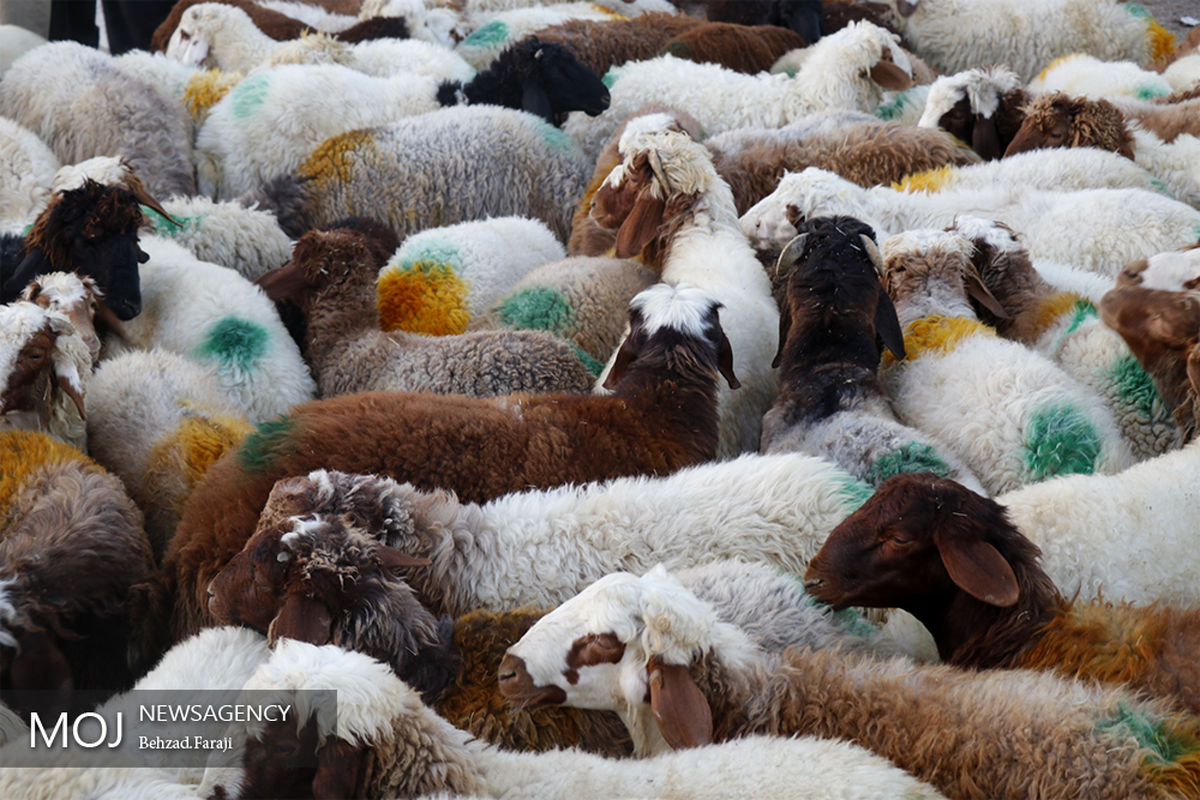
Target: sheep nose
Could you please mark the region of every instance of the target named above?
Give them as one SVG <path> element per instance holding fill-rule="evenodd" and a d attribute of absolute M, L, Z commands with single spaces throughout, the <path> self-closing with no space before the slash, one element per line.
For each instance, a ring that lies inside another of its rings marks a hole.
<path fill-rule="evenodd" d="M 502 659 L 499 668 L 498 678 L 502 694 L 506 686 L 514 688 L 519 680 L 518 673 L 528 673 L 524 661 L 519 657 L 506 653 Z"/>
<path fill-rule="evenodd" d="M 820 588 L 824 583 L 824 579 L 820 578 L 814 578 L 810 579 L 806 579 L 804 583 L 804 588 L 807 593 L 812 593 Z"/>

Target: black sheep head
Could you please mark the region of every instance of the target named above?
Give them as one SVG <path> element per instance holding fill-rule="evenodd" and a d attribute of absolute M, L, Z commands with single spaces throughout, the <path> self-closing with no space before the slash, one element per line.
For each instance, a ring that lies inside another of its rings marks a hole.
<path fill-rule="evenodd" d="M 595 73 L 579 61 L 568 48 L 560 44 L 541 41 L 535 37 L 527 37 L 501 53 L 489 68 L 463 87 L 462 91 L 470 104 L 492 104 L 521 109 L 534 114 L 553 124 L 558 116 L 573 111 L 583 111 L 593 117 L 609 107 L 610 97 L 608 88 Z"/>
<path fill-rule="evenodd" d="M 81 187 L 61 192 L 38 218 L 26 239 L 24 259 L 10 272 L 5 270 L 0 297 L 5 303 L 15 299 L 30 281 L 42 274 L 57 271 L 72 271 L 92 277 L 103 293 L 103 301 L 119 320 L 125 321 L 134 318 L 141 310 L 139 265 L 150 258 L 138 246 L 138 230 L 144 221 L 138 198 L 128 190 L 87 180 Z"/>

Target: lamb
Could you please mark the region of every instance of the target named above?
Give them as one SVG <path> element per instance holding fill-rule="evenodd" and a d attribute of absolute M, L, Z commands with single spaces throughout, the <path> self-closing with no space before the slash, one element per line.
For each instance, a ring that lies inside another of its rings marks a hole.
<path fill-rule="evenodd" d="M 534 707 L 553 703 L 617 709 L 634 738 L 635 754 L 646 755 L 754 734 L 805 735 L 846 738 L 861 744 L 950 796 L 978 800 L 1004 798 L 1145 798 L 1192 794 L 1198 777 L 1191 755 L 1197 746 L 1196 720 L 1142 699 L 1136 694 L 1022 670 L 973 673 L 942 665 L 914 667 L 905 660 L 876 660 L 833 650 L 790 649 L 779 655 L 756 648 L 738 628 L 718 620 L 710 607 L 657 567 L 641 578 L 623 572 L 606 576 L 538 621 L 506 656 L 500 667 L 500 688 L 511 703 Z M 1155 749 L 1135 732 L 1141 724 L 1180 745 L 1178 750 Z"/>
<path fill-rule="evenodd" d="M 491 68 L 465 83 L 403 73 L 387 78 L 373 77 L 339 65 L 287 65 L 260 70 L 234 87 L 210 112 L 196 139 L 200 190 L 221 199 L 238 197 L 277 175 L 294 173 L 311 150 L 329 137 L 353 129 L 385 124 L 413 115 L 460 103 L 498 105 L 527 110 L 553 123 L 555 115 L 579 109 L 596 115 L 608 105 L 608 89 L 561 46 L 531 39 L 505 51 Z"/>
<path fill-rule="evenodd" d="M 1061 57 L 1050 63 L 1028 86 L 1032 94 L 1037 95 L 1059 92 L 1072 96 L 1092 99 L 1130 97 L 1146 100 L 1169 96 L 1174 88 L 1160 73 L 1145 69 L 1129 61 L 1103 61 L 1082 52 Z"/>
<path fill-rule="evenodd" d="M 1195 435 L 1200 417 L 1200 351 L 1196 348 L 1200 340 L 1200 300 L 1190 290 L 1170 291 L 1134 285 L 1123 285 L 1110 290 L 1102 299 L 1099 307 L 1101 319 L 1121 336 L 1152 379 L 1160 397 L 1173 414 L 1184 443 L 1191 441 Z"/>
<path fill-rule="evenodd" d="M 998 317 L 977 301 L 973 305 L 981 320 L 994 327 L 1001 336 L 1023 343 L 1053 360 L 1073 378 L 1100 396 L 1112 411 L 1124 437 L 1138 461 L 1180 446 L 1180 435 L 1169 408 L 1159 396 L 1154 384 L 1122 338 L 1100 320 L 1093 302 L 1072 291 L 1058 291 L 1041 277 L 1013 231 L 1001 224 L 961 215 L 956 221 L 955 230 L 971 239 L 975 247 L 973 262 L 981 281 L 1008 317 Z"/>
<path fill-rule="evenodd" d="M 87 346 L 79 334 L 64 315 L 43 308 L 29 301 L 18 301 L 0 307 L 0 429 L 12 429 L 42 431 L 58 440 L 86 452 L 86 414 L 84 397 L 92 362 Z"/>
<path fill-rule="evenodd" d="M 154 565 L 139 512 L 118 481 L 76 449 L 33 431 L 0 432 L 0 517 L 5 521 L 0 546 L 0 654 L 1 700 L 11 702 L 13 692 L 44 690 L 40 695 L 24 695 L 16 707 L 22 711 L 26 702 L 38 704 L 41 711 L 64 710 L 70 704 L 72 690 L 92 689 L 110 692 L 127 688 L 133 677 L 126 656 L 134 638 L 127 604 L 132 585 L 146 579 Z"/>
<path fill-rule="evenodd" d="M 715 65 L 693 63 L 668 55 L 611 69 L 606 77 L 612 98 L 609 112 L 592 120 L 575 113 L 563 128 L 579 142 L 588 156 L 594 158 L 619 122 L 649 101 L 658 102 L 692 114 L 709 135 L 741 127 L 778 128 L 806 113 L 827 108 L 875 109 L 883 89 L 904 89 L 911 85 L 911 70 L 893 35 L 869 22 L 858 22 L 813 45 L 811 54 L 794 79 L 783 75 L 742 75 Z"/>
<path fill-rule="evenodd" d="M 894 308 L 877 274 L 884 269 L 870 227 L 851 217 L 811 219 L 799 226 L 800 234 L 782 253 L 776 270 L 786 289 L 780 316 L 779 346 L 772 366 L 780 368 L 780 395 L 763 419 L 762 453 L 801 452 L 828 458 L 875 487 L 895 473 L 931 470 L 979 486 L 978 480 L 963 463 L 935 439 L 898 422 L 878 377 L 881 341 L 897 359 L 905 356 L 904 338 Z"/>
<path fill-rule="evenodd" d="M 123 325 L 124 339 L 108 338 L 105 345 L 108 356 L 135 349 L 163 348 L 186 356 L 214 369 L 215 376 L 233 401 L 243 410 L 252 424 L 258 424 L 314 396 L 315 385 L 308 368 L 270 301 L 263 293 L 231 269 L 199 260 L 183 247 L 163 237 L 147 236 L 141 240 L 149 256 L 141 271 L 141 289 L 146 311 Z"/>
<path fill-rule="evenodd" d="M 519 330 L 546 330 L 568 341 L 591 372 L 598 376 L 603 370 L 605 359 L 618 348 L 625 333 L 627 318 L 621 311 L 635 295 L 658 281 L 655 272 L 633 260 L 584 256 L 551 262 L 533 270 L 514 285 L 509 293 L 498 300 L 490 311 L 472 321 L 472 330 L 512 329 Z"/>
<path fill-rule="evenodd" d="M 994 219 L 1020 232 L 1032 258 L 1060 263 L 1113 277 L 1126 263 L 1194 241 L 1200 233 L 1200 211 L 1164 196 L 1135 189 L 1093 189 L 1073 191 L 1025 191 L 1024 187 L 998 186 L 988 190 L 910 194 L 883 187 L 864 189 L 832 173 L 811 167 L 799 173 L 785 173 L 774 193 L 743 214 L 740 226 L 757 248 L 780 247 L 796 234 L 793 219 L 842 214 L 852 215 L 872 225 L 880 238 L 914 228 L 940 228 L 952 225 L 955 215 L 966 214 Z"/>
<path fill-rule="evenodd" d="M 192 172 L 191 121 L 186 110 L 156 89 L 122 70 L 109 55 L 75 42 L 63 41 L 48 44 L 25 55 L 0 78 L 0 116 L 9 117 L 41 137 L 64 165 L 100 155 L 125 155 L 154 195 L 194 194 L 196 186 Z"/>
<path fill-rule="evenodd" d="M 360 393 L 299 405 L 287 415 L 263 424 L 239 449 L 216 462 L 188 500 L 180 525 L 165 558 L 160 582 L 146 591 L 147 614 L 160 614 L 174 589 L 173 635 L 188 635 L 207 621 L 206 584 L 248 539 L 270 490 L 278 478 L 322 467 L 344 471 L 382 473 L 425 489 L 448 488 L 467 501 L 481 502 L 509 492 L 633 474 L 666 474 L 713 458 L 717 442 L 716 386 L 718 373 L 735 383 L 728 343 L 717 318 L 717 303 L 693 287 L 654 286 L 638 295 L 631 304 L 631 330 L 608 382 L 614 395 L 524 394 L 487 398 L 379 392 Z"/>
<path fill-rule="evenodd" d="M 274 10 L 265 8 L 252 0 L 180 0 L 173 7 L 165 20 L 155 29 L 151 39 L 151 50 L 158 52 L 165 51 L 185 11 L 192 6 L 197 4 L 218 2 L 241 9 L 260 31 L 276 41 L 284 41 L 294 39 L 312 27 L 293 16 Z"/>
<path fill-rule="evenodd" d="M 35 217 L 49 198 L 49 185 L 60 165 L 59 160 L 50 149 L 37 135 L 10 119 L 0 117 L 0 199 L 0 224 L 16 224 Z"/>
<path fill-rule="evenodd" d="M 384 331 L 401 330 L 432 335 L 463 333 L 473 319 L 483 314 L 534 268 L 565 258 L 563 246 L 541 221 L 511 215 L 427 229 L 406 238 L 403 244 L 379 271 L 377 282 L 377 304 L 379 311 L 379 325 Z M 627 307 L 631 295 L 619 303 L 619 308 Z"/>
<path fill-rule="evenodd" d="M 621 140 L 622 164 L 614 168 L 593 199 L 593 216 L 604 227 L 617 229 L 615 254 L 619 257 L 641 256 L 642 262 L 661 269 L 662 281 L 695 283 L 721 300 L 725 307 L 724 326 L 730 337 L 737 372 L 746 380 L 746 387 L 736 395 L 719 393 L 720 435 L 718 453 L 723 459 L 758 448 L 762 415 L 769 407 L 777 391 L 777 380 L 770 368 L 771 338 L 778 326 L 778 312 L 768 280 L 740 229 L 728 185 L 717 175 L 707 149 L 682 132 L 672 130 L 644 132 L 631 126 Z M 609 369 L 620 358 L 619 353 L 609 358 Z"/>
<path fill-rule="evenodd" d="M 459 56 L 445 47 L 414 39 L 398 40 L 385 38 L 377 41 L 366 41 L 352 45 L 325 34 L 302 34 L 299 38 L 275 45 L 267 57 L 256 69 L 291 64 L 338 64 L 375 77 L 390 77 L 398 75 L 416 74 L 452 81 L 470 81 L 476 74 L 476 70 Z"/>
<path fill-rule="evenodd" d="M 971 261 L 975 251 L 972 242 L 960 233 L 918 230 L 892 237 L 881 248 L 885 268 L 884 283 L 895 304 L 904 339 L 906 358 L 884 366 L 882 378 L 898 419 L 937 436 L 970 467 L 988 493 L 997 494 L 1060 474 L 1122 471 L 1134 460 L 1107 405 L 1049 360 L 1019 344 L 999 338 L 993 330 L 980 323 L 968 300 L 968 295 L 990 306 L 999 317 L 1005 313 L 982 287 Z"/>
<path fill-rule="evenodd" d="M 1015 73 L 1003 67 L 969 69 L 952 75 L 939 76 L 931 85 L 918 126 L 941 129 L 969 144 L 984 160 L 991 161 L 1001 157 L 1021 126 L 1029 96 Z"/>
<path fill-rule="evenodd" d="M 77 272 L 92 278 L 103 293 L 104 304 L 118 320 L 127 321 L 140 313 L 142 304 L 138 264 L 145 262 L 146 256 L 139 246 L 138 231 L 144 220 L 137 195 L 124 188 L 103 186 L 89 179 L 81 187 L 59 192 L 38 217 L 25 240 L 22 260 L 17 264 L 0 263 L 0 300 L 7 302 L 17 297 L 35 277 L 50 272 Z"/>
<path fill-rule="evenodd" d="M 262 277 L 259 284 L 272 300 L 295 300 L 306 324 L 306 356 L 316 379 L 318 396 L 330 397 L 351 392 L 381 390 L 483 396 L 507 395 L 516 392 L 585 392 L 594 378 L 568 344 L 544 332 L 486 331 L 448 335 L 428 335 L 400 330 L 380 331 L 381 316 L 376 310 L 376 276 L 384 265 L 381 256 L 372 253 L 367 234 L 349 229 L 311 231 L 299 239 L 289 264 Z"/>
<path fill-rule="evenodd" d="M 333 688 L 338 696 L 336 717 L 329 706 L 313 704 L 287 723 L 238 725 L 240 770 L 232 771 L 246 789 L 230 797 L 303 795 L 314 788 L 328 789 L 336 796 L 352 796 L 358 783 L 365 797 L 415 797 L 448 790 L 454 798 L 476 793 L 492 797 L 641 796 L 649 792 L 666 800 L 773 797 L 803 800 L 851 800 L 900 795 L 918 800 L 941 798 L 938 792 L 883 760 L 845 742 L 757 737 L 644 760 L 607 759 L 573 750 L 516 754 L 488 746 L 436 716 L 422 704 L 417 693 L 368 656 L 335 648 L 285 640 L 245 686 L 298 708 L 296 691 Z M 273 768 L 268 753 L 284 752 L 317 758 L 316 771 Z M 213 770 L 217 775 L 201 784 L 201 792 L 225 785 L 231 775 Z"/>
<path fill-rule="evenodd" d="M 310 228 L 321 227 L 353 214 L 367 215 L 388 223 L 400 235 L 471 219 L 516 214 L 542 220 L 561 241 L 569 234 L 570 214 L 586 180 L 587 166 L 577 146 L 562 132 L 533 115 L 510 109 L 483 106 L 448 108 L 401 120 L 388 126 L 352 131 L 329 138 L 311 153 L 295 175 L 282 177 L 242 200 L 261 200 L 263 209 L 274 211 L 284 231 L 296 238 Z"/>
<path fill-rule="evenodd" d="M 87 403 L 91 412 L 87 428 L 87 445 L 90 456 L 123 481 L 130 495 L 144 513 L 146 531 L 156 561 L 160 561 L 178 523 L 184 502 L 212 463 L 226 451 L 236 448 L 252 430 L 242 409 L 235 405 L 210 370 L 183 356 L 158 349 L 129 352 L 103 361 L 89 381 Z"/>
<path fill-rule="evenodd" d="M 938 70 L 946 75 L 991 64 L 1003 64 L 1014 71 L 1023 83 L 1032 80 L 1044 66 L 1056 58 L 1076 52 L 1088 53 L 1109 60 L 1127 60 L 1146 65 L 1173 46 L 1173 37 L 1140 7 L 1110 0 L 1051 0 L 1034 8 L 1012 0 L 969 0 L 885 0 L 890 12 L 889 20 L 917 51 Z"/>
<path fill-rule="evenodd" d="M 1194 714 L 1200 707 L 1200 674 L 1191 655 L 1200 643 L 1200 622 L 1195 611 L 1169 606 L 1152 608 L 1064 598 L 1037 562 L 1041 551 L 1012 524 L 1002 505 L 949 480 L 927 473 L 895 476 L 833 531 L 805 573 L 805 589 L 837 609 L 855 605 L 906 608 L 934 634 L 943 661 L 972 669 L 1019 667 L 1052 670 L 1065 676 L 1125 684 Z"/>
<path fill-rule="evenodd" d="M 1135 161 L 1158 177 L 1174 195 L 1194 206 L 1200 207 L 1200 169 L 1196 165 L 1200 149 L 1200 136 L 1189 133 L 1179 133 L 1166 141 L 1135 122 L 1128 122 L 1120 110 L 1105 100 L 1090 100 L 1053 93 L 1039 96 L 1030 104 L 1025 121 L 1006 151 L 1006 156 L 1039 147 L 1092 146 L 1114 151 Z M 1190 107 L 1191 115 L 1200 109 L 1199 99 Z"/>

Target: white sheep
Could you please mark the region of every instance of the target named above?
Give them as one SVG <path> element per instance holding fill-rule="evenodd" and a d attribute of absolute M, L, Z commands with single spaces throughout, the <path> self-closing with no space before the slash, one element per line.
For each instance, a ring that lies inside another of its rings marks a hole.
<path fill-rule="evenodd" d="M 158 236 L 142 236 L 141 247 L 151 258 L 140 267 L 142 312 L 124 325 L 125 339 L 122 343 L 108 337 L 105 353 L 112 354 L 134 348 L 162 347 L 212 367 L 221 385 L 254 425 L 286 411 L 293 405 L 314 398 L 315 384 L 294 342 L 282 325 L 274 306 L 258 288 L 229 268 L 198 260 L 180 245 Z"/>
<path fill-rule="evenodd" d="M 946 74 L 996 64 L 1007 65 L 1024 81 L 1030 81 L 1040 70 L 1056 58 L 1078 52 L 1088 53 L 1108 60 L 1129 60 L 1144 65 L 1171 48 L 1172 37 L 1139 6 L 1113 0 L 1044 0 L 1036 4 L 1018 0 L 885 0 L 891 21 L 914 49 L 936 69 Z"/>
<path fill-rule="evenodd" d="M 162 207 L 170 219 L 158 214 L 153 216 L 155 233 L 185 247 L 198 259 L 231 268 L 250 281 L 256 280 L 268 271 L 287 263 L 294 243 L 280 227 L 274 215 L 253 205 L 247 207 L 232 201 L 214 201 L 202 196 L 187 197 L 175 196 L 163 202 Z"/>
<path fill-rule="evenodd" d="M 905 334 L 906 357 L 882 368 L 880 372 L 898 418 L 939 438 L 970 467 L 989 493 L 997 494 L 1056 475 L 1070 473 L 1117 472 L 1133 463 L 1133 456 L 1106 404 L 1049 360 L 1018 343 L 999 338 L 993 330 L 980 323 L 967 298 L 986 296 L 972 265 L 973 243 L 961 234 L 915 229 L 888 239 L 881 245 L 887 286 Z M 981 301 L 995 303 L 989 294 Z"/>
<path fill-rule="evenodd" d="M 11 119 L 0 117 L 0 226 L 21 226 L 32 222 L 48 200 L 51 181 L 61 164 L 51 149 L 34 133 Z"/>
<path fill-rule="evenodd" d="M 44 37 L 32 31 L 20 26 L 12 24 L 0 24 L 0 77 L 23 54 L 48 42 Z"/>
<path fill-rule="evenodd" d="M 1072 96 L 1081 96 L 1093 99 L 1127 96 L 1145 100 L 1169 96 L 1174 88 L 1164 76 L 1130 61 L 1105 61 L 1084 53 L 1075 53 L 1055 59 L 1028 84 L 1028 88 L 1033 95 L 1059 91 Z"/>
<path fill-rule="evenodd" d="M 593 119 L 573 112 L 563 129 L 578 140 L 589 157 L 593 160 L 621 122 L 647 103 L 659 103 L 692 114 L 708 135 L 743 127 L 778 128 L 808 113 L 828 109 L 874 110 L 885 88 L 901 89 L 911 85 L 911 68 L 894 34 L 865 21 L 856 22 L 816 43 L 796 77 L 784 75 L 746 75 L 712 64 L 702 64 L 666 55 L 645 62 L 634 62 L 611 69 L 606 77 L 612 95 L 609 111 Z"/>
<path fill-rule="evenodd" d="M 471 321 L 485 313 L 522 278 L 533 269 L 565 258 L 564 247 L 542 221 L 509 215 L 427 229 L 407 237 L 401 246 L 379 271 L 377 283 L 377 303 L 381 327 L 384 331 L 398 329 L 435 335 L 462 333 Z"/>
<path fill-rule="evenodd" d="M 622 19 L 622 14 L 591 2 L 553 2 L 548 4 L 489 11 L 480 10 L 467 16 L 464 24 L 473 30 L 454 47 L 454 52 L 478 70 L 485 70 L 504 49 L 541 29 L 561 24 L 571 20 L 605 20 Z"/>
<path fill-rule="evenodd" d="M 795 235 L 795 226 L 787 218 L 845 214 L 857 217 L 871 224 L 881 238 L 913 228 L 949 227 L 958 213 L 999 220 L 1019 233 L 1033 258 L 1082 268 L 1113 277 L 1126 263 L 1194 241 L 1200 233 L 1200 210 L 1158 194 L 1135 189 L 1093 189 L 1063 192 L 1039 190 L 1027 191 L 1021 186 L 1002 186 L 970 191 L 950 191 L 933 194 L 910 194 L 885 187 L 862 188 L 828 171 L 810 167 L 801 172 L 784 174 L 775 192 L 747 211 L 741 218 L 742 229 L 758 247 L 780 247 Z"/>

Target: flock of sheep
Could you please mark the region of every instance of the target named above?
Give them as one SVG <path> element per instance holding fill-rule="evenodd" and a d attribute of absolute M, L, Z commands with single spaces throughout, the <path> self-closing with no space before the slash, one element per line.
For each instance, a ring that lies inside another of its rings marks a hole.
<path fill-rule="evenodd" d="M 1200 33 L 1178 42 L 1138 5 L 1114 0 L 597 0 L 180 0 L 146 51 L 116 55 L 0 27 L 0 797 L 18 799 L 580 797 L 1027 800 L 1200 798 L 1200 613 L 1195 609 L 1200 460 Z M 138 690 L 252 691 L 295 707 L 287 721 L 231 723 L 227 746 L 183 765 L 134 746 L 153 730 L 137 716 Z M 116 749 L 33 752 L 31 715 L 125 714 L 129 729 Z M 337 708 L 308 703 L 306 691 L 333 689 Z"/>

